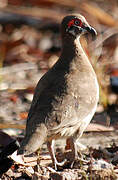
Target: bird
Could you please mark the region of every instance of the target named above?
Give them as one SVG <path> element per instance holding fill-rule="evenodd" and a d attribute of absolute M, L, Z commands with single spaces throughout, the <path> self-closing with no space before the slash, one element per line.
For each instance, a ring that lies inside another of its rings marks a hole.
<path fill-rule="evenodd" d="M 54 144 L 57 139 L 65 138 L 67 143 L 70 147 L 73 153 L 73 158 L 72 162 L 74 162 L 77 155 L 76 141 L 81 137 L 84 131 L 90 122 L 96 110 L 99 99 L 99 87 L 96 75 L 94 70 L 88 58 L 81 45 L 80 40 L 81 36 L 87 33 L 91 35 L 93 40 L 96 38 L 97 34 L 96 30 L 91 26 L 90 26 L 85 17 L 80 14 L 72 14 L 65 16 L 62 20 L 60 27 L 61 40 L 62 46 L 60 56 L 57 62 L 53 66 L 52 68 L 47 71 L 39 81 L 35 89 L 34 95 L 27 119 L 25 135 L 17 152 L 17 154 L 28 155 L 32 153 L 36 152 L 41 148 L 43 143 L 47 143 L 47 147 L 49 151 L 52 161 L 56 170 L 58 166 L 63 166 L 66 161 L 58 162 L 56 158 Z"/>

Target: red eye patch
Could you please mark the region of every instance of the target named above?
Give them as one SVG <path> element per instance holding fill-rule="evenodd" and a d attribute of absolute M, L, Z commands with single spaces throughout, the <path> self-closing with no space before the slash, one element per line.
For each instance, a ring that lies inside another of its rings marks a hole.
<path fill-rule="evenodd" d="M 70 22 L 69 20 L 68 27 L 72 27 L 70 26 L 74 25 L 82 27 L 82 21 L 79 19 L 72 19 Z"/>
<path fill-rule="evenodd" d="M 70 21 L 69 20 L 68 27 L 69 27 L 73 25 L 74 25 L 74 19 Z"/>

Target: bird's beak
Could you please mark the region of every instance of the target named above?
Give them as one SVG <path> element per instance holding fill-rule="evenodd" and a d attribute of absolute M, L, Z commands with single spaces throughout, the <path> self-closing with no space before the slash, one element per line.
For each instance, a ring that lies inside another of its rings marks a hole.
<path fill-rule="evenodd" d="M 84 28 L 88 31 L 87 32 L 91 33 L 92 37 L 92 40 L 95 40 L 97 35 L 97 34 L 96 30 L 92 27 L 91 26 L 88 26 Z"/>
<path fill-rule="evenodd" d="M 79 26 L 74 25 L 72 26 L 67 28 L 66 31 L 67 32 L 71 33 L 72 35 L 76 37 L 77 34 L 81 34 L 83 31 L 83 35 L 85 33 L 91 33 L 92 37 L 92 40 L 95 40 L 97 35 L 97 34 L 96 30 L 92 27 L 88 25 L 86 26 L 79 27 Z"/>

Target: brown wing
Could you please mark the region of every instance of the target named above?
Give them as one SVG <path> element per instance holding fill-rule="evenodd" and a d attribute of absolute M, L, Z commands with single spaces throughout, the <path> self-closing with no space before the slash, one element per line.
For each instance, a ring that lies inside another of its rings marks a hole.
<path fill-rule="evenodd" d="M 47 72 L 41 79 L 38 83 L 37 85 L 31 107 L 29 111 L 26 127 L 26 133 L 25 137 L 22 142 L 21 145 L 20 150 L 19 148 L 18 154 L 29 154 L 35 151 L 40 147 L 41 147 L 44 142 L 45 142 L 47 135 L 46 121 L 48 119 L 48 115 L 51 111 L 52 107 L 52 100 L 53 102 L 56 94 L 61 93 L 62 87 L 64 87 L 63 83 L 64 81 L 64 71 L 61 69 L 56 69 L 55 66 Z"/>

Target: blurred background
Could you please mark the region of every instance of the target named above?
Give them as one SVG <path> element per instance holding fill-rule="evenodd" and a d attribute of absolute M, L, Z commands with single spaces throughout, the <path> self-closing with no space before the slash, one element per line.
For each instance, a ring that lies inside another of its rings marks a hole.
<path fill-rule="evenodd" d="M 61 50 L 60 31 L 59 25 L 63 17 L 67 14 L 75 12 L 84 15 L 89 23 L 97 30 L 98 34 L 97 38 L 94 42 L 88 37 L 82 37 L 81 40 L 82 45 L 92 64 L 96 72 L 100 87 L 100 99 L 96 114 L 92 121 L 96 127 L 89 126 L 88 131 L 98 130 L 96 124 L 104 125 L 104 128 L 99 130 L 114 130 L 110 127 L 117 129 L 118 125 L 117 119 L 118 119 L 118 66 L 118 0 L 111 1 L 107 0 L 96 0 L 92 1 L 88 0 L 18 0 L 0 0 L 0 129 L 5 130 L 13 135 L 23 132 L 22 131 L 25 127 L 28 112 L 31 102 L 36 84 L 41 77 L 57 60 Z"/>

